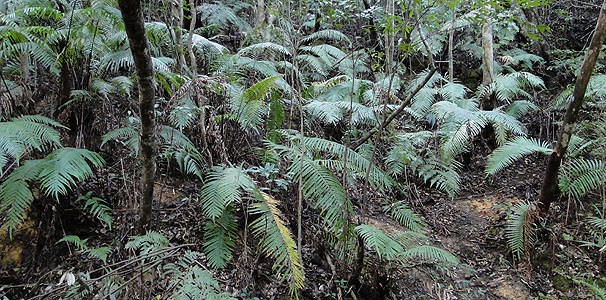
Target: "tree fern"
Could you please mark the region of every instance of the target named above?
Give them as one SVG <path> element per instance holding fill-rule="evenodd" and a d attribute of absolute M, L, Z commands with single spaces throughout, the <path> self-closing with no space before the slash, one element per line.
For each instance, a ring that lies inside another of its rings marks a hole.
<path fill-rule="evenodd" d="M 253 207 L 252 213 L 261 215 L 250 225 L 253 229 L 253 234 L 261 238 L 260 243 L 260 247 L 262 251 L 276 260 L 274 267 L 278 272 L 281 279 L 289 282 L 291 295 L 297 296 L 299 290 L 303 288 L 304 279 L 302 262 L 297 251 L 297 247 L 291 233 L 286 226 L 281 211 L 277 208 L 278 203 L 273 197 L 261 192 L 255 192 L 255 198 L 256 202 Z"/>
<path fill-rule="evenodd" d="M 493 174 L 512 164 L 523 156 L 539 152 L 550 155 L 553 151 L 546 142 L 541 142 L 533 138 L 519 137 L 493 151 L 493 153 L 488 158 L 485 171 L 488 174 Z"/>

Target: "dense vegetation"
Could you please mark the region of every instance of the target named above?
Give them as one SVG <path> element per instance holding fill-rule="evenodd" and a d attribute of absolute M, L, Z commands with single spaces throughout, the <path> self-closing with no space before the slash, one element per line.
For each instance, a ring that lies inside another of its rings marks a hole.
<path fill-rule="evenodd" d="M 567 299 L 571 297 L 606 299 L 605 259 L 606 239 L 606 66 L 601 50 L 606 32 L 606 1 L 548 0 L 273 1 L 223 0 L 218 1 L 176 0 L 0 0 L 0 299 Z"/>

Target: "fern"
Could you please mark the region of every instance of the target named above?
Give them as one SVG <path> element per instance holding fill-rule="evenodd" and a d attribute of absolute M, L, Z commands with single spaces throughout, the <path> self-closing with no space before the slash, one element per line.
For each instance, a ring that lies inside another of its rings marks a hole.
<path fill-rule="evenodd" d="M 538 152 L 548 155 L 553 152 L 546 142 L 541 142 L 533 138 L 519 137 L 514 140 L 496 149 L 488 158 L 485 171 L 488 174 L 493 174 L 512 164 L 517 160 L 524 156 Z"/>
<path fill-rule="evenodd" d="M 236 300 L 232 297 L 228 293 L 222 292 L 218 282 L 213 277 L 211 272 L 204 270 L 197 266 L 197 262 L 202 258 L 199 253 L 191 251 L 186 251 L 177 262 L 167 264 L 163 267 L 170 276 L 169 288 L 174 290 L 168 299 L 181 300 L 199 299 L 220 300 Z"/>
<path fill-rule="evenodd" d="M 84 210 L 85 209 L 89 208 L 90 212 L 93 217 L 105 222 L 108 226 L 111 231 L 111 221 L 112 219 L 110 213 L 110 209 L 104 200 L 100 198 L 96 197 L 92 197 L 92 192 L 88 192 L 86 195 L 80 196 L 77 201 L 87 200 L 84 206 Z"/>
<path fill-rule="evenodd" d="M 255 184 L 242 168 L 238 167 L 225 168 L 221 167 L 214 167 L 211 172 L 207 177 L 207 181 L 200 194 L 203 213 L 209 218 L 213 220 L 220 217 L 226 208 L 233 203 L 237 203 L 241 202 L 243 191 L 250 192 L 255 189 Z"/>
<path fill-rule="evenodd" d="M 235 92 L 230 103 L 230 107 L 237 120 L 241 125 L 243 129 L 254 128 L 258 127 L 266 117 L 265 115 L 268 113 L 268 106 L 264 100 L 268 93 L 275 85 L 277 80 L 281 78 L 281 75 L 270 77 L 259 82 L 242 92 Z M 236 91 L 233 88 L 232 91 Z"/>
<path fill-rule="evenodd" d="M 386 206 L 382 209 L 387 213 L 393 218 L 401 224 L 407 227 L 410 231 L 420 232 L 425 225 L 421 218 L 416 214 L 402 201 L 398 201 Z"/>
<path fill-rule="evenodd" d="M 282 280 L 287 280 L 290 284 L 290 294 L 297 296 L 299 290 L 303 288 L 304 280 L 302 262 L 297 251 L 297 247 L 290 232 L 286 226 L 281 211 L 277 208 L 278 203 L 273 197 L 261 192 L 255 192 L 254 198 L 259 201 L 254 204 L 252 213 L 261 215 L 250 225 L 253 229 L 253 234 L 261 238 L 260 243 L 260 247 L 262 251 L 276 260 L 274 267 L 278 272 Z"/>
<path fill-rule="evenodd" d="M 440 262 L 454 264 L 458 264 L 459 260 L 449 252 L 443 249 L 434 246 L 428 245 L 421 245 L 409 249 L 402 253 L 402 257 L 407 260 L 414 258 L 419 258 L 430 261 Z"/>
<path fill-rule="evenodd" d="M 505 231 L 505 235 L 507 239 L 507 243 L 515 259 L 520 259 L 523 254 L 527 253 L 526 251 L 530 244 L 534 243 L 536 234 L 532 220 L 535 210 L 535 206 L 527 202 L 521 202 L 512 206 L 512 210 L 508 217 L 510 217 L 506 220 Z"/>
<path fill-rule="evenodd" d="M 564 193 L 569 194 L 574 197 L 579 198 L 591 191 L 606 183 L 606 166 L 602 160 L 596 160 L 574 159 L 563 165 L 559 172 L 559 178 L 558 182 L 560 190 Z"/>
<path fill-rule="evenodd" d="M 83 181 L 94 173 L 89 165 L 90 164 L 94 167 L 101 167 L 104 163 L 103 159 L 96 153 L 84 149 L 66 148 L 62 148 L 52 152 L 44 158 L 39 160 L 29 160 L 9 174 L 6 179 L 0 186 L 0 201 L 1 205 L 0 210 L 7 214 L 7 220 L 2 227 L 9 229 L 9 233 L 12 237 L 12 231 L 24 220 L 26 212 L 34 198 L 32 193 L 29 188 L 28 181 L 40 181 L 40 187 L 45 194 L 56 198 L 60 195 L 66 195 L 69 189 L 78 182 Z"/>
<path fill-rule="evenodd" d="M 213 220 L 206 222 L 204 229 L 204 237 L 205 241 L 204 246 L 204 250 L 209 262 L 210 266 L 214 268 L 224 268 L 232 256 L 232 252 L 235 244 L 237 225 L 230 210 L 224 210 L 221 216 Z"/>
<path fill-rule="evenodd" d="M 363 224 L 355 227 L 355 231 L 362 239 L 367 247 L 374 249 L 377 254 L 380 258 L 384 257 L 388 260 L 393 260 L 400 256 L 404 251 L 404 247 L 377 228 L 370 225 Z"/>
<path fill-rule="evenodd" d="M 69 235 L 62 238 L 56 242 L 57 244 L 63 242 L 75 245 L 77 249 L 78 249 L 88 254 L 89 257 L 101 260 L 105 265 L 107 262 L 107 258 L 111 250 L 109 247 L 90 248 L 86 245 L 88 239 L 81 240 L 79 236 L 73 235 Z"/>
<path fill-rule="evenodd" d="M 412 240 L 418 241 L 419 238 L 425 238 L 417 233 L 401 232 L 392 235 L 388 235 L 374 226 L 364 224 L 356 227 L 355 232 L 361 237 L 364 242 L 365 246 L 375 250 L 380 259 L 383 257 L 388 260 L 406 262 L 414 258 L 420 258 L 429 261 L 441 262 L 455 264 L 459 263 L 458 259 L 448 252 L 442 249 L 429 245 L 418 245 L 410 246 L 414 243 L 408 243 Z"/>

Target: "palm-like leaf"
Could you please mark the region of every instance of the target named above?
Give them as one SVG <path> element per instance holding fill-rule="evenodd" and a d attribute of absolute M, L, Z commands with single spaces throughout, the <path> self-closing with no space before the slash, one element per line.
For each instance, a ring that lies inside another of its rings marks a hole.
<path fill-rule="evenodd" d="M 496 149 L 488 158 L 485 172 L 488 174 L 493 174 L 512 164 L 517 160 L 526 155 L 539 152 L 549 155 L 553 152 L 553 149 L 549 148 L 547 143 L 531 138 L 519 137 Z"/>

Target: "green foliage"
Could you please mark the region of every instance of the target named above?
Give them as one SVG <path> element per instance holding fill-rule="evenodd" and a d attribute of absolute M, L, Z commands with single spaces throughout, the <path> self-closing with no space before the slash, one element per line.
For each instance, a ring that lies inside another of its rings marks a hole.
<path fill-rule="evenodd" d="M 256 188 L 254 183 L 241 167 L 234 167 L 228 168 L 218 167 L 214 167 L 211 172 L 207 177 L 206 183 L 203 187 L 200 195 L 201 197 L 202 211 L 208 218 L 213 219 L 219 218 L 227 207 L 234 203 L 240 203 L 242 199 L 242 192 L 250 192 Z"/>
<path fill-rule="evenodd" d="M 98 154 L 84 149 L 66 148 L 59 148 L 42 159 L 25 161 L 22 165 L 11 172 L 0 185 L 0 211 L 6 213 L 8 220 L 1 226 L 8 229 L 12 237 L 12 231 L 24 221 L 27 210 L 34 199 L 28 183 L 36 181 L 40 184 L 41 192 L 58 200 L 60 195 L 67 195 L 68 191 L 77 183 L 85 180 L 93 174 L 92 167 L 100 167 L 104 164 L 104 160 Z"/>
<path fill-rule="evenodd" d="M 559 174 L 558 182 L 560 190 L 565 194 L 569 194 L 574 197 L 579 198 L 591 191 L 599 187 L 606 182 L 606 164 L 601 160 L 594 159 L 590 160 L 580 159 L 573 159 L 562 165 Z"/>
<path fill-rule="evenodd" d="M 518 137 L 493 151 L 493 153 L 488 158 L 485 170 L 487 174 L 493 174 L 509 166 L 522 157 L 531 154 L 539 152 L 544 154 L 549 155 L 554 151 L 548 147 L 548 142 L 541 142 L 533 138 Z"/>
<path fill-rule="evenodd" d="M 199 267 L 196 262 L 202 258 L 198 252 L 186 251 L 180 259 L 174 263 L 166 264 L 164 268 L 167 274 L 171 275 L 171 279 L 169 285 L 169 289 L 173 291 L 169 299 L 180 300 L 198 299 L 221 300 L 235 300 L 236 298 L 231 297 L 229 293 L 223 292 L 217 281 L 210 272 Z"/>
<path fill-rule="evenodd" d="M 526 202 L 519 202 L 511 207 L 511 213 L 508 214 L 508 219 L 506 220 L 505 231 L 505 235 L 507 239 L 507 243 L 512 252 L 514 259 L 521 259 L 522 255 L 528 254 L 527 250 L 529 249 L 530 245 L 534 243 L 536 236 L 533 220 L 535 211 L 535 207 L 533 204 Z"/>
<path fill-rule="evenodd" d="M 409 235 L 405 232 L 388 235 L 374 226 L 364 224 L 356 227 L 355 232 L 363 239 L 365 246 L 375 250 L 378 256 L 390 260 L 405 262 L 415 258 L 442 263 L 458 264 L 459 262 L 453 255 L 442 249 L 428 245 L 418 245 L 402 243 L 404 241 L 411 241 L 405 237 L 419 237 L 418 234 Z"/>
<path fill-rule="evenodd" d="M 398 201 L 384 207 L 384 211 L 401 224 L 407 227 L 410 231 L 421 232 L 423 227 L 426 225 L 420 217 L 416 214 L 402 201 Z"/>
<path fill-rule="evenodd" d="M 79 236 L 73 235 L 69 235 L 60 239 L 56 244 L 63 242 L 75 245 L 77 249 L 78 249 L 88 254 L 89 257 L 101 260 L 105 265 L 107 262 L 107 256 L 111 253 L 111 249 L 108 247 L 93 248 L 89 248 L 86 244 L 88 239 L 81 240 Z"/>
<path fill-rule="evenodd" d="M 208 259 L 210 266 L 214 268 L 222 268 L 226 267 L 228 262 L 231 260 L 236 238 L 237 224 L 232 213 L 229 209 L 225 209 L 220 217 L 214 219 L 206 222 L 204 226 L 204 237 L 205 241 L 204 246 L 204 251 Z"/>
<path fill-rule="evenodd" d="M 293 238 L 289 230 L 286 226 L 282 213 L 278 208 L 278 202 L 270 196 L 261 192 L 255 192 L 254 197 L 257 202 L 253 206 L 252 213 L 261 215 L 251 224 L 254 235 L 261 238 L 260 243 L 260 248 L 266 255 L 271 256 L 275 259 L 274 269 L 278 271 L 279 275 L 282 280 L 287 280 L 290 284 L 290 294 L 296 296 L 299 290 L 303 288 L 304 279 L 302 262 L 297 251 L 297 247 Z"/>
<path fill-rule="evenodd" d="M 84 206 L 84 210 L 85 209 L 89 208 L 90 213 L 93 217 L 105 222 L 108 226 L 111 231 L 111 222 L 112 218 L 110 214 L 110 209 L 107 205 L 106 201 L 100 198 L 92 196 L 92 192 L 89 192 L 84 195 L 79 197 L 77 201 L 87 200 Z"/>

